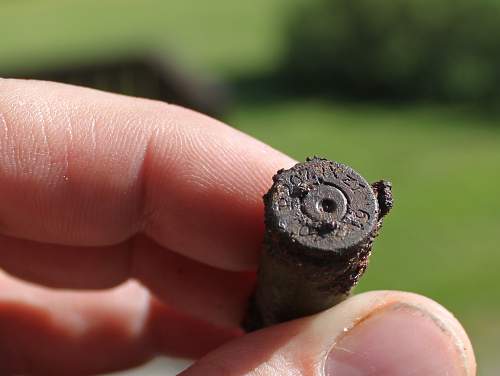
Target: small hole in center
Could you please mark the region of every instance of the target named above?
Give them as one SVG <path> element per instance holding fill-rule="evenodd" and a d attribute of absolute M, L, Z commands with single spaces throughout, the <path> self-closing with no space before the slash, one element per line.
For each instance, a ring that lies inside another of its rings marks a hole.
<path fill-rule="evenodd" d="M 336 204 L 334 200 L 327 198 L 325 199 L 323 199 L 320 204 L 321 204 L 321 209 L 325 212 L 330 213 L 334 212 L 336 208 Z"/>

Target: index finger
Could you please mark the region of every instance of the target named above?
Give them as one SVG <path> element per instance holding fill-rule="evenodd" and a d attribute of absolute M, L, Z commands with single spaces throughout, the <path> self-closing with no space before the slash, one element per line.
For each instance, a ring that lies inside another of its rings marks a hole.
<path fill-rule="evenodd" d="M 261 197 L 269 185 L 276 170 L 294 163 L 292 159 L 254 139 L 213 119 L 182 108 L 153 101 L 122 96 L 54 83 L 0 79 L 0 234 L 52 244 L 84 246 L 100 246 L 120 243 L 138 233 L 144 233 L 166 248 L 209 265 L 235 270 L 251 269 L 255 266 L 262 236 L 263 223 Z"/>

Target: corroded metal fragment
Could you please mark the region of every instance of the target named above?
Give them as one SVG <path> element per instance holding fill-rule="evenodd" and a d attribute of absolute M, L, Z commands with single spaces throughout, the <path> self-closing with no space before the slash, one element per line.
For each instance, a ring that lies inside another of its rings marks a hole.
<path fill-rule="evenodd" d="M 346 165 L 320 158 L 314 157 L 287 170 L 280 170 L 273 178 L 274 183 L 264 198 L 266 231 L 256 290 L 251 299 L 243 327 L 249 331 L 318 312 L 333 306 L 346 298 L 352 288 L 366 269 L 373 242 L 382 224 L 382 218 L 392 207 L 391 183 L 380 181 L 370 185 L 363 177 Z"/>

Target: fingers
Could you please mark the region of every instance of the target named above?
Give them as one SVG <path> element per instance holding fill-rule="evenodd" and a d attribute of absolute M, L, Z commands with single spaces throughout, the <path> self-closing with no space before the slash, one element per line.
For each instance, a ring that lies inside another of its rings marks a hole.
<path fill-rule="evenodd" d="M 185 375 L 302 374 L 329 374 L 346 376 L 363 374 L 391 376 L 409 373 L 431 375 L 475 375 L 475 362 L 470 342 L 460 325 L 452 315 L 436 303 L 418 295 L 396 292 L 374 292 L 359 295 L 323 313 L 256 332 L 228 343 L 203 358 L 186 371 Z M 130 367 L 146 360 L 158 352 L 187 357 L 197 357 L 239 334 L 235 331 L 218 329 L 175 313 L 152 299 L 146 290 L 134 283 L 109 291 L 91 293 L 55 292 L 16 281 L 0 274 L 0 374 L 92 374 Z"/>
<path fill-rule="evenodd" d="M 227 327 L 238 327 L 242 319 L 248 298 L 254 286 L 255 273 L 235 272 L 215 268 L 192 260 L 162 248 L 144 236 L 135 236 L 132 240 L 112 246 L 102 247 L 75 247 L 46 244 L 0 236 L 0 266 L 7 272 L 31 282 L 55 288 L 86 289 L 104 289 L 116 286 L 131 278 L 138 279 L 166 304 L 192 316 Z"/>
<path fill-rule="evenodd" d="M 56 292 L 23 283 L 0 274 L 0 375 L 25 374 L 74 375 L 101 373 L 131 367 L 146 361 L 158 352 L 185 357 L 198 357 L 238 334 L 235 330 L 223 330 L 181 315 L 154 300 L 146 290 L 136 283 L 131 282 L 119 288 L 103 292 Z"/>
<path fill-rule="evenodd" d="M 136 258 L 133 276 L 142 281 L 157 296 L 168 305 L 196 317 L 221 326 L 238 328 L 243 318 L 248 299 L 254 287 L 256 273 L 234 272 L 218 269 L 198 263 L 153 245 L 146 239 L 141 239 L 138 246 L 145 251 L 136 252 Z M 141 247 L 140 242 L 145 245 Z"/>
<path fill-rule="evenodd" d="M 157 102 L 121 96 L 59 84 L 32 81 L 0 80 L 0 231 L 3 235 L 52 244 L 79 246 L 107 246 L 124 242 L 138 232 L 143 232 L 165 247 L 202 262 L 224 268 L 243 270 L 255 267 L 263 229 L 261 196 L 271 182 L 271 177 L 277 169 L 291 165 L 293 160 L 245 135 L 212 119 L 187 110 Z"/>
<path fill-rule="evenodd" d="M 475 375 L 476 367 L 471 345 L 464 331 L 456 319 L 440 305 L 422 296 L 399 292 L 372 292 L 356 296 L 325 312 L 259 331 L 230 342 L 203 358 L 185 372 L 183 376 L 205 375 L 292 375 L 296 374 L 348 376 L 363 375 L 382 376 L 410 375 Z"/>

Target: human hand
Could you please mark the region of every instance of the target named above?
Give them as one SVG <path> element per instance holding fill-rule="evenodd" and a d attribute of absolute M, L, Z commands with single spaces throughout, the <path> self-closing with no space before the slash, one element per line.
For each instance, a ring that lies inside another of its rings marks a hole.
<path fill-rule="evenodd" d="M 0 79 L 0 268 L 6 272 L 0 274 L 0 374 L 91 374 L 132 367 L 159 353 L 200 358 L 184 375 L 324 375 L 449 375 L 475 375 L 475 362 L 471 344 L 459 323 L 448 311 L 429 299 L 409 293 L 378 291 L 357 295 L 325 312 L 245 335 L 238 329 L 253 283 L 263 232 L 261 196 L 271 184 L 271 176 L 280 168 L 289 167 L 296 162 L 265 145 L 208 117 L 167 104 L 52 83 Z"/>

